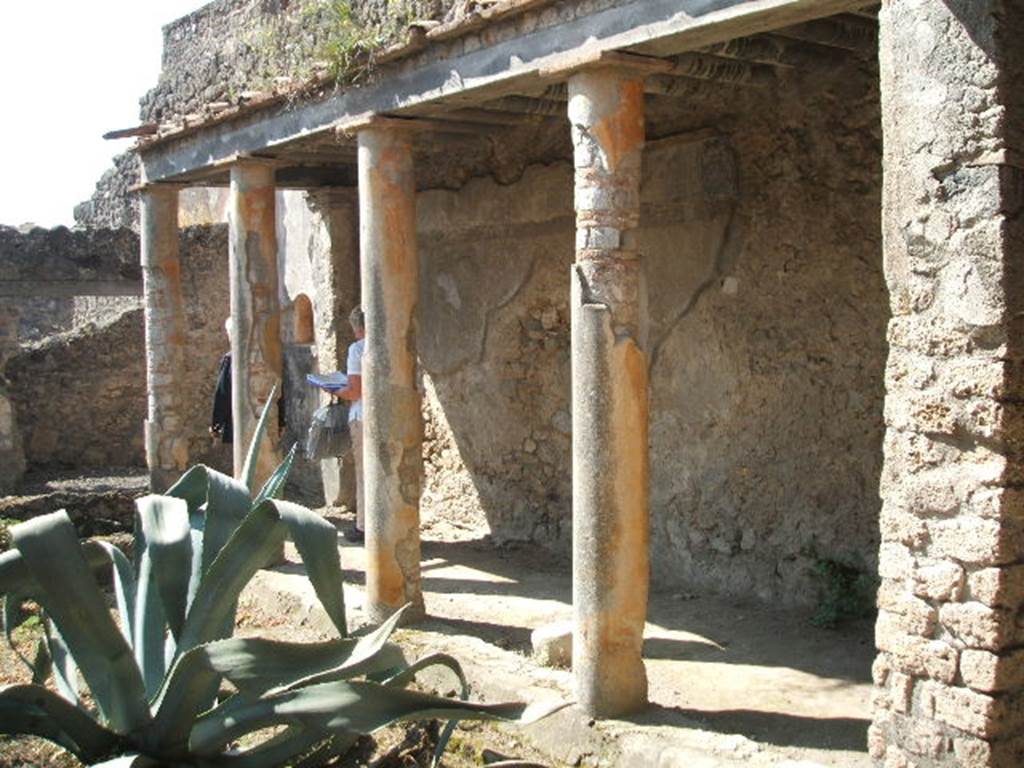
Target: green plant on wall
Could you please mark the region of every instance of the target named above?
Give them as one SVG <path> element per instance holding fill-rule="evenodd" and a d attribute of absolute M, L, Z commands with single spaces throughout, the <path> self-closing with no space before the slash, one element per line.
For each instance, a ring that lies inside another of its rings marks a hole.
<path fill-rule="evenodd" d="M 417 16 L 418 6 L 415 0 L 389 0 L 379 11 L 369 6 L 362 14 L 356 11 L 351 0 L 305 0 L 292 10 L 270 17 L 246 33 L 247 44 L 258 54 L 260 74 L 259 80 L 251 85 L 263 88 L 275 88 L 277 77 L 303 82 L 326 65 L 328 78 L 342 85 L 358 84 L 368 77 L 373 67 L 375 53 L 404 37 L 409 25 Z"/>
<path fill-rule="evenodd" d="M 291 465 L 290 455 L 254 498 L 251 494 L 256 452 L 274 398 L 272 394 L 259 423 L 240 482 L 205 467 L 191 468 L 167 494 L 138 500 L 134 566 L 118 548 L 96 541 L 81 543 L 67 514 L 61 511 L 12 527 L 12 549 L 0 555 L 0 591 L 4 596 L 4 629 L 8 642 L 25 615 L 20 608 L 29 599 L 40 605 L 44 631 L 35 660 L 22 659 L 31 669 L 34 683 L 0 688 L 0 734 L 38 736 L 57 743 L 87 764 L 124 767 L 149 765 L 270 767 L 297 760 L 324 760 L 346 751 L 359 736 L 396 721 L 425 718 L 530 720 L 553 710 L 530 709 L 519 703 L 485 705 L 465 701 L 468 690 L 458 661 L 439 653 L 410 664 L 390 639 L 402 612 L 367 635 L 348 639 L 335 527 L 306 508 L 277 499 Z M 240 593 L 253 575 L 274 557 L 287 537 L 295 543 L 315 592 L 339 634 L 335 640 L 309 644 L 231 637 Z M 442 698 L 407 689 L 418 672 L 433 665 L 451 669 L 462 683 L 463 699 Z M 115 621 L 93 573 L 112 567 L 119 622 Z M 256 741 L 242 752 L 234 746 L 245 737 Z M 233 690 L 225 699 L 219 695 L 225 680 Z M 452 729 L 451 722 L 439 742 L 439 753 Z M 42 684 L 51 677 L 56 693 Z"/>
<path fill-rule="evenodd" d="M 861 566 L 837 559 L 817 556 L 811 571 L 819 590 L 819 602 L 811 620 L 814 625 L 826 628 L 834 628 L 847 621 L 868 617 L 874 612 L 877 587 L 877 580 Z"/>

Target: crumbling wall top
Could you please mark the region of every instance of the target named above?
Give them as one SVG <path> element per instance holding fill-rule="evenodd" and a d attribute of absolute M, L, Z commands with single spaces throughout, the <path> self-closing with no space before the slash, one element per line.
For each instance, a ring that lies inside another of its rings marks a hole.
<path fill-rule="evenodd" d="M 142 278 L 137 256 L 138 241 L 135 233 L 126 229 L 70 230 L 62 226 L 51 230 L 36 228 L 24 233 L 11 227 L 0 226 L 0 291 L 14 283 L 64 283 L 81 285 L 81 295 L 89 295 L 88 284 L 105 282 L 139 282 Z"/>
<path fill-rule="evenodd" d="M 164 27 L 163 69 L 158 85 L 141 99 L 141 117 L 144 122 L 157 124 L 187 116 L 195 117 L 200 112 L 254 100 L 258 95 L 287 90 L 321 71 L 338 75 L 348 62 L 403 40 L 412 23 L 431 28 L 474 9 L 476 0 L 260 0 L 216 0 Z"/>

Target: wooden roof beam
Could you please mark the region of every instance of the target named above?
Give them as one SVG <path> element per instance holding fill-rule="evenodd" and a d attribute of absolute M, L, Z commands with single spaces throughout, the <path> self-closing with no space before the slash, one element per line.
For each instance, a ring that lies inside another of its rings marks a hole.
<path fill-rule="evenodd" d="M 566 117 L 566 106 L 564 100 L 558 100 L 538 98 L 533 98 L 522 96 L 511 96 L 487 102 L 483 105 L 485 109 L 514 113 L 547 117 Z"/>
<path fill-rule="evenodd" d="M 836 49 L 768 34 L 742 38 L 737 38 L 703 48 L 700 52 L 724 58 L 740 60 L 748 63 L 795 68 L 833 65 L 843 58 L 837 55 L 844 52 Z"/>
<path fill-rule="evenodd" d="M 737 60 L 696 53 L 687 53 L 672 58 L 673 65 L 670 71 L 665 73 L 673 76 L 747 86 L 761 86 L 775 84 L 776 76 L 772 67 L 761 64 L 751 64 Z"/>
<path fill-rule="evenodd" d="M 777 30 L 773 34 L 782 37 L 855 52 L 871 51 L 877 47 L 878 24 L 863 18 L 846 15 L 840 15 L 811 21 Z"/>

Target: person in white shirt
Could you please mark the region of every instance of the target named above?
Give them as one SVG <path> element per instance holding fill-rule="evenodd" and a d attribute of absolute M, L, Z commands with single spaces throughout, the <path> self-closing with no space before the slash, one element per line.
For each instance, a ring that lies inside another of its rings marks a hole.
<path fill-rule="evenodd" d="M 362 416 L 362 358 L 365 345 L 365 319 L 361 307 L 355 307 L 350 314 L 349 319 L 356 341 L 348 347 L 347 368 L 348 383 L 346 388 L 337 392 L 335 395 L 350 402 L 349 415 L 349 425 L 352 443 L 352 451 L 356 482 L 356 527 L 345 534 L 346 539 L 353 542 L 363 542 L 365 535 L 365 520 L 362 447 L 363 443 Z"/>

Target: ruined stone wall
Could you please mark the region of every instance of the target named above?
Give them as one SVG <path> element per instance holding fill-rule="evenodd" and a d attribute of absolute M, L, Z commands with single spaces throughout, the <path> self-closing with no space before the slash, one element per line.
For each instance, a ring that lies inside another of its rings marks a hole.
<path fill-rule="evenodd" d="M 90 296 L 90 292 L 103 292 L 104 284 L 117 283 L 126 288 L 136 285 L 141 294 L 141 274 L 138 262 L 138 238 L 128 229 L 86 231 L 72 230 L 62 227 L 51 229 L 35 228 L 27 232 L 0 226 L 0 280 L 10 289 L 25 285 L 17 295 L 3 297 L 4 305 L 17 311 L 19 318 L 18 334 L 21 341 L 37 341 L 49 335 L 113 316 L 119 312 L 141 305 L 139 296 Z M 39 283 L 45 283 L 60 295 L 40 295 Z"/>
<path fill-rule="evenodd" d="M 876 555 L 887 300 L 882 274 L 879 229 L 880 160 L 877 73 L 869 62 L 852 61 L 844 70 L 792 82 L 778 92 L 737 97 L 729 92 L 683 111 L 678 103 L 650 107 L 651 141 L 646 149 L 639 239 L 645 267 L 650 319 L 652 564 L 656 582 L 806 604 L 814 598 L 811 570 L 817 559 L 837 559 L 873 571 Z M 572 168 L 568 162 L 532 167 L 511 187 L 478 178 L 459 191 L 424 192 L 419 199 L 423 283 L 418 331 L 429 415 L 424 516 L 428 527 L 442 519 L 473 532 L 488 528 L 497 540 L 532 540 L 567 554 L 571 534 L 568 280 L 573 251 Z"/>
<path fill-rule="evenodd" d="M 159 84 L 141 99 L 141 116 L 144 121 L 164 121 L 194 112 L 215 101 L 234 101 L 246 91 L 269 90 L 287 85 L 288 79 L 308 76 L 314 63 L 333 56 L 332 49 L 342 45 L 332 24 L 331 3 L 318 0 L 218 0 L 164 27 L 163 69 Z M 350 0 L 353 23 L 366 31 L 357 38 L 381 48 L 405 35 L 405 25 L 409 20 L 440 19 L 458 3 L 453 0 Z"/>
<path fill-rule="evenodd" d="M 74 210 L 76 226 L 85 229 L 130 229 L 137 232 L 139 228 L 139 207 L 138 196 L 130 190 L 140 183 L 140 170 L 137 156 L 129 151 L 115 157 L 111 168 L 106 171 L 96 183 L 94 192 L 90 199 L 77 205 Z"/>
<path fill-rule="evenodd" d="M 123 309 L 121 297 L 81 298 L 67 300 L 79 323 L 55 336 L 48 326 L 45 339 L 31 342 L 10 358 L 5 370 L 18 433 L 30 469 L 79 468 L 144 464 L 143 435 L 146 395 L 143 315 L 140 308 Z M 181 234 L 182 283 L 187 307 L 188 354 L 185 359 L 187 388 L 190 394 L 183 427 L 194 462 L 202 462 L 223 470 L 230 470 L 230 455 L 207 435 L 216 371 L 227 344 L 223 325 L 228 313 L 227 235 L 225 226 L 187 228 Z M 75 239 L 118 237 L 134 243 L 134 235 L 106 231 L 70 233 Z M 137 265 L 137 252 L 131 255 Z"/>
<path fill-rule="evenodd" d="M 142 310 L 133 310 L 99 326 L 88 326 L 53 336 L 28 346 L 9 360 L 5 370 L 26 459 L 31 469 L 42 469 L 136 466 L 144 465 L 142 425 L 145 414 L 145 360 Z"/>

